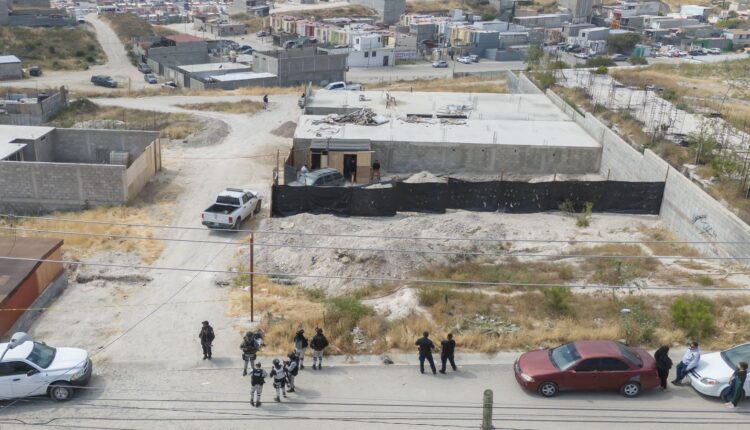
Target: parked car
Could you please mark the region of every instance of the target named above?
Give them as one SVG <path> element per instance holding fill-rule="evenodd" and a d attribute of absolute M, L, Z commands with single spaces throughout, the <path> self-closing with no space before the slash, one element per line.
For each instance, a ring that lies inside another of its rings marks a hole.
<path fill-rule="evenodd" d="M 330 83 L 324 87 L 325 90 L 338 91 L 338 90 L 355 91 L 362 91 L 363 89 L 362 85 L 358 83 L 348 83 L 341 81 L 337 81 L 339 82 L 334 82 Z"/>
<path fill-rule="evenodd" d="M 16 344 L 13 339 L 8 343 L 0 343 L 0 351 L 7 351 L 0 365 L 0 398 L 4 399 L 46 395 L 56 401 L 64 401 L 70 399 L 74 393 L 75 388 L 87 385 L 91 377 L 93 365 L 86 350 L 75 348 L 51 347 L 42 342 L 27 340 L 25 336 Z M 16 338 L 21 333 L 17 333 L 12 337 Z"/>
<path fill-rule="evenodd" d="M 525 389 L 536 392 L 545 397 L 555 396 L 561 391 L 583 390 L 592 391 L 618 391 L 628 398 L 638 396 L 644 390 L 649 390 L 659 386 L 659 381 L 654 358 L 645 350 L 638 348 L 633 348 L 618 342 L 593 340 L 572 342 L 553 349 L 536 350 L 525 353 L 516 361 L 514 367 L 516 380 Z"/>
<path fill-rule="evenodd" d="M 266 37 L 270 35 L 269 32 L 265 31 L 260 31 L 256 33 L 257 38 L 258 37 Z"/>
<path fill-rule="evenodd" d="M 215 203 L 204 211 L 201 216 L 202 220 L 202 224 L 210 228 L 233 229 L 239 229 L 242 222 L 247 219 L 252 217 L 260 212 L 262 200 L 257 192 L 249 189 L 232 188 L 228 188 L 217 195 Z"/>
<path fill-rule="evenodd" d="M 42 76 L 43 73 L 41 68 L 38 66 L 32 66 L 29 70 L 29 72 L 30 76 L 34 77 L 38 77 Z"/>
<path fill-rule="evenodd" d="M 151 68 L 148 64 L 144 63 L 139 63 L 137 66 L 137 67 L 140 72 L 145 74 L 152 73 L 152 69 Z"/>
<path fill-rule="evenodd" d="M 103 75 L 95 75 L 91 77 L 91 81 L 94 85 L 112 88 L 116 88 L 118 86 L 116 80 L 109 76 Z"/>
<path fill-rule="evenodd" d="M 711 48 L 707 49 L 707 52 L 712 55 L 717 55 L 721 54 L 721 49 L 717 48 Z"/>
<path fill-rule="evenodd" d="M 578 52 L 573 54 L 574 57 L 582 59 L 588 59 L 589 57 L 588 53 L 584 52 Z"/>
<path fill-rule="evenodd" d="M 473 55 L 469 55 L 469 59 L 470 58 L 472 62 L 477 63 L 480 61 L 480 57 L 478 55 L 472 54 Z"/>
<path fill-rule="evenodd" d="M 628 59 L 628 56 L 623 54 L 615 54 L 610 58 L 614 61 L 620 62 L 629 60 Z"/>
<path fill-rule="evenodd" d="M 457 60 L 460 63 L 467 64 L 471 64 L 472 62 L 470 57 L 468 56 L 461 56 L 463 57 L 458 57 Z"/>
<path fill-rule="evenodd" d="M 239 51 L 241 54 L 245 54 L 248 55 L 253 53 L 254 51 L 254 50 L 251 46 L 247 45 L 243 45 L 239 47 Z"/>
<path fill-rule="evenodd" d="M 158 82 L 156 75 L 152 73 L 148 73 L 144 75 L 144 80 L 150 84 L 157 84 Z"/>
<path fill-rule="evenodd" d="M 750 362 L 750 343 L 745 344 L 738 345 L 724 351 L 703 354 L 698 365 L 688 376 L 692 386 L 698 392 L 707 396 L 715 397 L 719 397 L 728 402 L 727 395 L 730 387 L 729 380 L 741 361 Z M 750 390 L 750 378 L 744 384 L 742 396 L 744 397 Z"/>
<path fill-rule="evenodd" d="M 177 86 L 175 82 L 173 81 L 167 81 L 162 84 L 163 87 L 169 89 L 177 89 Z"/>
<path fill-rule="evenodd" d="M 440 60 L 433 62 L 432 65 L 433 68 L 445 68 L 449 67 L 448 62 L 444 60 Z"/>
<path fill-rule="evenodd" d="M 287 185 L 294 186 L 343 186 L 345 182 L 342 174 L 334 168 L 325 168 L 309 172 L 303 175 L 297 180 L 290 183 Z"/>

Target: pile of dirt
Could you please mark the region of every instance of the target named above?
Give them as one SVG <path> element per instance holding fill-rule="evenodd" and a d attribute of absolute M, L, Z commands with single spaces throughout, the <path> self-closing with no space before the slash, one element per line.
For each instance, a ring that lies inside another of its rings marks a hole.
<path fill-rule="evenodd" d="M 402 182 L 409 183 L 448 183 L 446 178 L 439 177 L 427 171 L 422 171 L 411 176 Z"/>
<path fill-rule="evenodd" d="M 276 136 L 287 138 L 294 138 L 294 133 L 296 129 L 297 124 L 293 121 L 286 121 L 278 127 L 272 130 L 271 133 Z"/>
<path fill-rule="evenodd" d="M 230 130 L 228 125 L 224 122 L 219 120 L 202 120 L 203 128 L 196 132 L 191 134 L 184 139 L 178 141 L 185 145 L 194 146 L 212 145 L 221 143 L 226 136 L 228 135 Z"/>
<path fill-rule="evenodd" d="M 418 272 L 437 264 L 448 264 L 465 260 L 465 252 L 497 253 L 506 250 L 517 253 L 537 253 L 554 254 L 566 252 L 574 247 L 565 241 L 590 239 L 635 240 L 640 235 L 623 226 L 635 226 L 641 223 L 649 227 L 660 227 L 658 217 L 629 215 L 593 214 L 590 227 L 582 229 L 560 214 L 505 214 L 484 212 L 450 211 L 445 214 L 402 214 L 387 218 L 345 218 L 328 215 L 301 214 L 291 217 L 262 219 L 257 228 L 262 231 L 295 232 L 313 233 L 317 235 L 277 234 L 256 236 L 256 244 L 268 243 L 285 247 L 256 247 L 255 255 L 257 267 L 264 272 L 291 274 L 287 279 L 308 288 L 322 288 L 332 295 L 373 283 L 369 278 L 407 279 L 416 277 Z M 469 240 L 445 240 L 444 238 L 479 239 L 539 239 L 564 241 L 560 243 L 517 242 L 508 245 L 504 242 L 473 242 Z M 384 303 L 383 313 L 395 312 L 394 308 Z M 412 301 L 411 292 L 404 292 L 402 299 Z M 365 237 L 342 237 L 342 233 Z M 421 253 L 413 251 L 426 251 L 435 253 Z"/>

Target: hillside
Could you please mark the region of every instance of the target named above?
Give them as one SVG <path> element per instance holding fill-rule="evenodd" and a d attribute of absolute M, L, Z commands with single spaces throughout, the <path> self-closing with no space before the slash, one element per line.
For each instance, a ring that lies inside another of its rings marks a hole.
<path fill-rule="evenodd" d="M 89 31 L 83 26 L 72 28 L 30 28 L 26 27 L 0 28 L 0 53 L 4 55 L 17 55 L 24 63 L 24 67 L 39 66 L 46 70 L 85 70 L 92 65 L 104 62 L 105 55 L 94 33 Z"/>

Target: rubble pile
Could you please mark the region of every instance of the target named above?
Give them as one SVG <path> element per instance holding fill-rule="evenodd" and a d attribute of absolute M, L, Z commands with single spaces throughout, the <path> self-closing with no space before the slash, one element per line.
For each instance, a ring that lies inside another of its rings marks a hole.
<path fill-rule="evenodd" d="M 388 118 L 376 114 L 369 108 L 361 108 L 363 109 L 346 114 L 334 114 L 328 115 L 318 120 L 313 121 L 312 124 L 316 125 L 323 124 L 329 124 L 333 125 L 340 124 L 354 124 L 366 126 L 377 126 L 388 122 Z"/>
<path fill-rule="evenodd" d="M 456 325 L 455 330 L 456 332 L 461 333 L 466 331 L 473 332 L 485 335 L 498 337 L 503 335 L 515 333 L 520 331 L 520 327 L 510 322 L 501 319 L 478 314 L 476 314 L 473 318 L 464 320 L 464 321 Z"/>

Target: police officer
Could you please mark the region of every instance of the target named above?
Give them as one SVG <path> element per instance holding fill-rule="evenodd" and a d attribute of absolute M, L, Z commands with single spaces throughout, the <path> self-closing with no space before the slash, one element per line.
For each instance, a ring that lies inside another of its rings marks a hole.
<path fill-rule="evenodd" d="M 432 355 L 432 351 L 435 349 L 435 345 L 429 338 L 429 333 L 425 331 L 422 338 L 418 339 L 415 344 L 418 346 L 420 367 L 420 372 L 424 374 L 424 363 L 426 359 L 429 363 L 433 374 L 437 373 L 436 369 Z"/>
<path fill-rule="evenodd" d="M 299 360 L 299 368 L 300 370 L 304 369 L 304 358 L 306 350 L 308 346 L 308 339 L 304 335 L 304 330 L 300 328 L 297 332 L 294 338 L 294 342 L 295 350 L 297 356 Z"/>
<path fill-rule="evenodd" d="M 254 336 L 253 332 L 247 331 L 239 348 L 242 350 L 242 357 L 244 364 L 243 376 L 247 375 L 248 364 L 250 364 L 251 373 L 254 370 L 255 366 L 254 364 L 258 350 L 258 344 Z"/>
<path fill-rule="evenodd" d="M 277 402 L 280 402 L 280 396 L 287 398 L 285 389 L 286 383 L 286 371 L 284 366 L 279 359 L 273 359 L 273 366 L 270 375 L 273 379 L 273 385 L 276 391 L 276 397 L 273 399 Z"/>
<path fill-rule="evenodd" d="M 457 371 L 457 367 L 454 360 L 454 356 L 456 344 L 455 340 L 453 339 L 453 335 L 449 333 L 446 340 L 441 340 L 441 368 L 440 373 L 445 374 L 447 361 L 448 363 L 449 361 L 453 371 Z"/>
<path fill-rule="evenodd" d="M 314 371 L 317 367 L 317 371 L 322 369 L 322 361 L 324 350 L 329 344 L 328 340 L 325 337 L 321 328 L 316 328 L 316 335 L 312 339 L 310 345 L 313 350 L 313 369 Z"/>
<path fill-rule="evenodd" d="M 255 367 L 251 369 L 251 405 L 257 407 L 261 407 L 261 397 L 263 386 L 265 382 L 265 378 L 268 376 L 267 372 L 263 370 L 260 361 L 255 366 Z"/>
<path fill-rule="evenodd" d="M 203 321 L 201 330 L 199 336 L 203 352 L 203 360 L 207 359 L 211 360 L 212 354 L 212 341 L 216 338 L 212 327 L 210 326 L 208 321 Z"/>
<path fill-rule="evenodd" d="M 289 388 L 287 391 L 290 393 L 295 392 L 295 386 L 294 382 L 299 370 L 300 362 L 298 357 L 295 352 L 290 352 L 288 355 L 289 361 L 285 362 L 287 377 Z"/>

